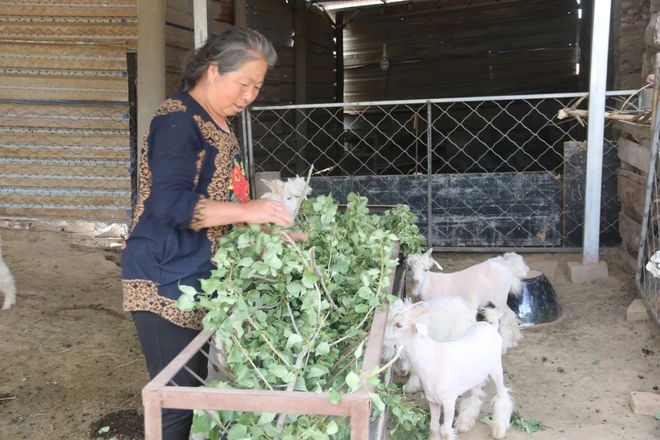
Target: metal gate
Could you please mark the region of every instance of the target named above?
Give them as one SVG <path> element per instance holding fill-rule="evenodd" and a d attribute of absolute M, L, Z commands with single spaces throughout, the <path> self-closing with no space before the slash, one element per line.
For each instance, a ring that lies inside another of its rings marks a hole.
<path fill-rule="evenodd" d="M 418 215 L 422 228 L 433 246 L 468 250 L 519 247 L 545 250 L 578 248 L 582 243 L 586 149 L 586 127 L 577 119 L 557 120 L 558 112 L 586 94 L 554 94 L 443 99 L 254 107 L 247 115 L 244 127 L 251 173 L 279 171 L 283 177 L 306 174 L 310 166 L 315 167 L 311 184 L 316 194 L 331 194 L 342 203 L 351 190 L 367 196 L 372 204 L 408 203 Z M 618 223 L 619 204 L 616 199 L 616 173 L 619 163 L 612 128 L 607 120 L 604 146 L 601 227 L 601 245 L 614 245 L 619 242 Z M 635 91 L 608 92 L 607 108 L 615 108 Z"/>

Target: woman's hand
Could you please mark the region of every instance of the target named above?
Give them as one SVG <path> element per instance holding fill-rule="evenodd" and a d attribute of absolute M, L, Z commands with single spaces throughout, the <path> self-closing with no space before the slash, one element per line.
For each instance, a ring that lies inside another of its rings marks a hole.
<path fill-rule="evenodd" d="M 268 199 L 257 199 L 242 205 L 244 213 L 243 216 L 243 222 L 250 224 L 254 224 L 273 223 L 279 226 L 284 227 L 291 225 L 293 218 L 284 205 L 276 201 Z"/>

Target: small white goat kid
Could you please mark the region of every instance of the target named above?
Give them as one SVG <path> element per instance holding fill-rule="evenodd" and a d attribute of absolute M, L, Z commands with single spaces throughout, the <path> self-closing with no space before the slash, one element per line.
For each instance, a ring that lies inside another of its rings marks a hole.
<path fill-rule="evenodd" d="M 503 315 L 500 330 L 503 340 L 502 350 L 504 354 L 510 347 L 515 347 L 522 338 L 518 325 L 518 319 L 514 312 L 507 306 L 507 300 L 509 293 L 518 296 L 522 291 L 522 284 L 521 279 L 527 275 L 529 268 L 521 256 L 515 253 L 507 253 L 501 256 L 495 257 L 462 270 L 453 273 L 431 272 L 432 266 L 443 269 L 432 257 L 433 248 L 429 248 L 425 254 L 410 254 L 407 259 L 408 270 L 412 279 L 412 296 L 424 300 L 442 296 L 457 296 L 468 297 L 474 294 L 478 295 L 478 304 L 482 306 L 491 301 Z"/>
<path fill-rule="evenodd" d="M 455 439 L 456 435 L 452 426 L 456 401 L 461 394 L 471 390 L 471 394 L 461 402 L 457 424 L 458 432 L 465 432 L 473 427 L 480 412 L 482 387 L 489 376 L 496 385 L 496 395 L 493 401 L 493 414 L 492 437 L 496 439 L 504 438 L 510 426 L 514 403 L 504 382 L 501 360 L 502 339 L 495 324 L 488 322 L 478 322 L 472 325 L 460 339 L 447 342 L 438 342 L 431 339 L 427 326 L 414 320 L 411 313 L 398 314 L 393 323 L 396 332 L 392 335 L 403 348 L 403 352 L 420 378 L 430 409 L 430 440 Z M 441 407 L 444 412 L 444 420 L 441 428 L 439 422 Z M 493 313 L 486 312 L 487 319 L 493 321 Z M 496 309 L 491 309 L 498 319 L 501 315 Z"/>
<path fill-rule="evenodd" d="M 400 315 L 406 315 L 416 323 L 425 325 L 429 330 L 429 336 L 433 339 L 440 342 L 455 340 L 463 336 L 466 332 L 476 321 L 476 295 L 470 304 L 464 299 L 460 297 L 441 297 L 426 301 L 413 304 L 409 299 L 396 301 L 390 305 L 383 346 L 382 360 L 386 362 L 392 359 L 397 351 L 397 329 L 395 325 Z M 411 374 L 404 388 L 405 393 L 414 393 L 421 390 L 421 384 L 418 376 L 403 351 L 394 365 L 397 372 L 403 376 Z"/>
<path fill-rule="evenodd" d="M 312 189 L 307 183 L 304 178 L 298 176 L 294 178 L 288 178 L 286 182 L 278 179 L 272 180 L 261 180 L 270 190 L 262 195 L 261 198 L 266 198 L 282 202 L 294 219 L 300 205 L 305 198 L 311 193 Z"/>
<path fill-rule="evenodd" d="M 14 279 L 8 267 L 4 261 L 1 245 L 0 243 L 0 293 L 2 293 L 4 297 L 3 305 L 1 310 L 7 310 L 11 308 L 11 306 L 15 304 L 16 300 L 16 291 Z"/>

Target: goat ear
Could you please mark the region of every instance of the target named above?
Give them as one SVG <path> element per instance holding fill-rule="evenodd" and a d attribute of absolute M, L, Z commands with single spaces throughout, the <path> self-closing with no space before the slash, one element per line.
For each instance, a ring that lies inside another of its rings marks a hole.
<path fill-rule="evenodd" d="M 433 247 L 430 247 L 425 253 L 424 255 L 429 256 L 431 256 L 433 251 Z"/>
<path fill-rule="evenodd" d="M 433 263 L 438 269 L 442 271 L 443 270 L 445 269 L 438 263 L 438 262 L 434 260 Z"/>
<path fill-rule="evenodd" d="M 283 192 L 284 187 L 284 183 L 280 180 L 262 180 L 263 183 L 274 193 L 278 194 L 282 194 Z"/>

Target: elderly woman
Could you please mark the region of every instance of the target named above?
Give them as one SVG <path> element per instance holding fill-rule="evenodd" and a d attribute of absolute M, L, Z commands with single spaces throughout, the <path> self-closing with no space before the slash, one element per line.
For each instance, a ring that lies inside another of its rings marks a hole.
<path fill-rule="evenodd" d="M 133 216 L 131 232 L 122 255 L 122 278 L 125 310 L 132 313 L 151 378 L 158 374 L 200 331 L 203 311 L 183 312 L 177 309 L 175 301 L 180 294 L 179 285 L 190 285 L 199 288 L 199 279 L 207 278 L 213 267 L 210 260 L 218 238 L 227 232 L 230 225 L 238 223 L 288 225 L 291 220 L 290 214 L 280 202 L 264 199 L 248 201 L 249 187 L 245 175 L 241 151 L 228 119 L 242 111 L 257 98 L 267 71 L 276 61 L 276 53 L 267 39 L 255 31 L 234 28 L 208 39 L 205 45 L 188 55 L 183 74 L 183 92 L 165 101 L 156 111 L 143 144 L 139 172 L 139 193 Z M 163 410 L 163 439 L 188 439 L 192 416 L 192 411 L 176 410 Z M 198 355 L 188 366 L 201 377 L 206 377 L 206 359 Z M 192 375 L 184 372 L 173 379 L 180 386 L 199 386 Z"/>

